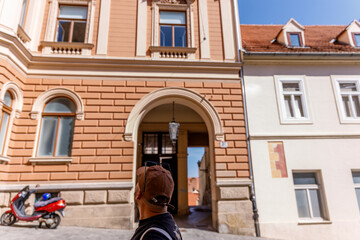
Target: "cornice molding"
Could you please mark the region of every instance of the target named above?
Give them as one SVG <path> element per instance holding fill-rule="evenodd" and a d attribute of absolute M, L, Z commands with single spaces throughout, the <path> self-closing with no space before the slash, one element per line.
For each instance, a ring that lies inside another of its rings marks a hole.
<path fill-rule="evenodd" d="M 176 59 L 159 60 L 139 58 L 127 58 L 100 56 L 67 56 L 63 55 L 47 56 L 32 53 L 26 48 L 18 37 L 0 31 L 0 43 L 6 51 L 0 51 L 0 58 L 6 59 L 26 77 L 57 76 L 78 76 L 101 77 L 123 77 L 146 78 L 178 78 L 173 74 L 178 72 L 179 78 L 212 79 L 219 79 L 238 80 L 238 74 L 241 64 L 236 62 L 212 61 L 197 60 L 191 61 L 176 60 Z"/>

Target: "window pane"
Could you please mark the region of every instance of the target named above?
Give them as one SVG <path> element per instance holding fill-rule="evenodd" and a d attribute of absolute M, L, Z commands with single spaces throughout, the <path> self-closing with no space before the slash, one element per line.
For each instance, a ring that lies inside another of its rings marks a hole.
<path fill-rule="evenodd" d="M 186 47 L 186 27 L 184 26 L 174 26 L 174 35 L 175 47 Z"/>
<path fill-rule="evenodd" d="M 87 17 L 87 7 L 77 6 L 70 6 L 62 5 L 64 6 L 60 6 L 60 9 L 59 18 L 78 19 L 86 19 Z"/>
<path fill-rule="evenodd" d="M 300 38 L 299 34 L 290 34 L 290 45 L 296 47 L 300 46 Z"/>
<path fill-rule="evenodd" d="M 68 42 L 69 40 L 70 30 L 71 22 L 69 21 L 62 20 L 58 22 L 58 27 L 56 41 L 59 42 Z"/>
<path fill-rule="evenodd" d="M 292 118 L 290 117 L 294 117 L 294 114 L 293 109 L 291 103 L 291 96 L 286 96 L 285 94 L 284 99 L 285 105 L 287 117 Z"/>
<path fill-rule="evenodd" d="M 70 156 L 71 154 L 72 143 L 74 126 L 74 118 L 72 117 L 65 117 L 60 119 L 60 124 L 58 132 L 57 143 L 56 151 L 55 156 Z"/>
<path fill-rule="evenodd" d="M 360 34 L 354 34 L 355 42 L 355 46 L 359 47 L 360 45 Z"/>
<path fill-rule="evenodd" d="M 310 216 L 308 201 L 306 194 L 306 190 L 295 190 L 296 196 L 297 205 L 299 217 L 302 218 L 309 218 Z"/>
<path fill-rule="evenodd" d="M 72 42 L 84 42 L 85 40 L 86 22 L 74 22 L 74 26 L 72 38 Z"/>
<path fill-rule="evenodd" d="M 313 184 L 317 184 L 316 177 L 315 173 L 293 173 L 294 183 L 296 185 L 304 185 Z"/>
<path fill-rule="evenodd" d="M 28 0 L 23 0 L 23 2 L 22 6 L 20 19 L 19 24 L 22 28 L 23 27 L 25 22 L 25 18 L 27 6 Z"/>
<path fill-rule="evenodd" d="M 160 11 L 160 23 L 171 24 L 184 24 L 186 23 L 185 16 L 185 12 L 178 12 L 164 11 Z"/>
<path fill-rule="evenodd" d="M 12 105 L 12 98 L 10 93 L 8 92 L 6 92 L 4 98 L 4 102 L 6 106 L 11 107 Z"/>
<path fill-rule="evenodd" d="M 359 96 L 352 96 L 352 98 L 355 110 L 356 117 L 360 117 L 360 109 Z"/>
<path fill-rule="evenodd" d="M 309 191 L 310 195 L 310 199 L 312 208 L 313 217 L 314 217 L 318 218 L 323 217 L 322 211 L 320 203 L 320 195 L 318 190 L 312 189 L 310 190 Z"/>
<path fill-rule="evenodd" d="M 171 141 L 170 138 L 169 134 L 163 134 L 162 137 L 162 154 L 175 154 L 175 150 L 174 146 Z"/>
<path fill-rule="evenodd" d="M 358 203 L 359 210 L 360 208 L 360 188 L 357 188 L 355 189 Z"/>
<path fill-rule="evenodd" d="M 292 91 L 290 92 L 296 91 L 300 91 L 299 83 L 282 83 L 284 93 L 285 92 L 289 92 Z"/>
<path fill-rule="evenodd" d="M 347 117 L 351 117 L 351 108 L 349 98 L 348 96 L 342 96 L 342 99 L 344 107 L 345 113 Z"/>
<path fill-rule="evenodd" d="M 172 27 L 170 26 L 160 26 L 160 36 L 161 40 L 160 42 L 160 46 L 172 46 Z"/>
<path fill-rule="evenodd" d="M 355 92 L 357 91 L 356 84 L 354 83 L 339 83 L 339 85 L 342 93 L 343 92 Z"/>
<path fill-rule="evenodd" d="M 58 118 L 56 117 L 43 117 L 42 121 L 40 137 L 39 142 L 38 152 L 37 156 L 53 156 L 53 152 L 55 141 L 56 131 Z"/>
<path fill-rule="evenodd" d="M 156 134 L 144 134 L 144 154 L 158 154 L 158 135 Z"/>
<path fill-rule="evenodd" d="M 49 113 L 74 113 L 75 111 L 75 107 L 72 101 L 66 98 L 58 98 L 51 100 L 46 106 L 44 112 Z"/>
<path fill-rule="evenodd" d="M 295 101 L 295 105 L 296 109 L 295 108 L 296 114 L 294 114 L 298 117 L 304 117 L 303 109 L 302 105 L 302 101 L 301 96 L 296 96 L 294 97 Z"/>
<path fill-rule="evenodd" d="M 360 183 L 360 172 L 353 172 L 352 174 L 354 183 Z"/>
<path fill-rule="evenodd" d="M 3 148 L 5 143 L 6 131 L 8 126 L 9 118 L 9 114 L 5 112 L 2 112 L 3 118 L 0 131 L 0 154 L 3 154 Z M 1 117 L 0 119 L 1 121 Z"/>

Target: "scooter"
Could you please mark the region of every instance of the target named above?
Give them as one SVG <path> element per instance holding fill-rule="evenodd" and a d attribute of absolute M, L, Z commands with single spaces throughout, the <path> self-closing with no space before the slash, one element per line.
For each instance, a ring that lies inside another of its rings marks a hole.
<path fill-rule="evenodd" d="M 55 229 L 60 224 L 61 220 L 60 216 L 55 212 L 59 212 L 64 218 L 65 215 L 63 211 L 66 206 L 65 200 L 59 197 L 52 198 L 46 201 L 39 201 L 34 204 L 35 212 L 31 215 L 26 215 L 25 210 L 24 203 L 29 197 L 32 193 L 36 192 L 36 190 L 30 190 L 29 186 L 26 186 L 13 198 L 10 204 L 11 209 L 3 213 L 0 220 L 2 225 L 9 226 L 13 224 L 18 220 L 31 222 L 32 221 L 39 220 L 39 226 L 40 228 L 42 223 L 45 223 L 46 227 L 50 229 Z"/>

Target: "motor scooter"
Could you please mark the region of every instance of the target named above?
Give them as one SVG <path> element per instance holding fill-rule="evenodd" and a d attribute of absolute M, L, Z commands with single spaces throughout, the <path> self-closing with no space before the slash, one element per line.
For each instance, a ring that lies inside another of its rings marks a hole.
<path fill-rule="evenodd" d="M 40 228 L 42 223 L 45 223 L 46 227 L 51 229 L 55 229 L 60 224 L 61 220 L 60 216 L 55 212 L 59 212 L 64 218 L 65 215 L 63 211 L 66 206 L 65 200 L 59 197 L 52 198 L 46 201 L 39 201 L 34 204 L 35 212 L 31 215 L 27 215 L 25 212 L 25 202 L 29 197 L 33 193 L 37 190 L 30 190 L 29 186 L 26 186 L 13 198 L 10 204 L 11 209 L 3 213 L 0 220 L 2 225 L 9 226 L 13 224 L 18 220 L 25 221 L 29 222 L 37 220 L 39 221 L 39 226 Z"/>

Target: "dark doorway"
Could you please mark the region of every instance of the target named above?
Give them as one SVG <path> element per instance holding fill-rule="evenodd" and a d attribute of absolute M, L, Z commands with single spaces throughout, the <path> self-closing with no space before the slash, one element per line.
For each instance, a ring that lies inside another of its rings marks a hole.
<path fill-rule="evenodd" d="M 141 163 L 143 167 L 146 161 L 150 161 L 152 162 L 168 164 L 175 184 L 174 190 L 170 204 L 171 203 L 175 208 L 174 210 L 169 210 L 172 214 L 176 214 L 178 209 L 178 189 L 177 174 L 178 170 L 177 165 L 177 146 L 172 144 L 171 139 L 170 141 L 169 133 L 163 132 L 143 132 L 143 136 L 142 161 Z"/>

